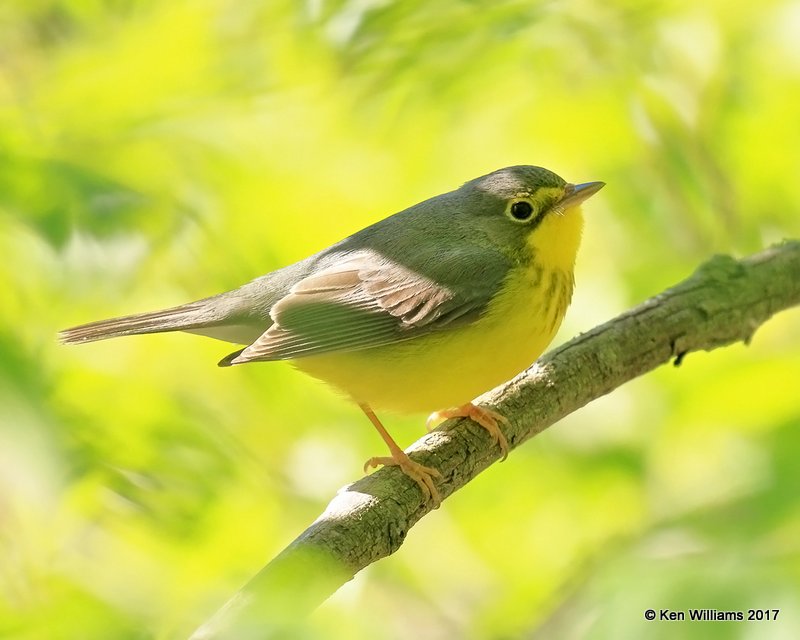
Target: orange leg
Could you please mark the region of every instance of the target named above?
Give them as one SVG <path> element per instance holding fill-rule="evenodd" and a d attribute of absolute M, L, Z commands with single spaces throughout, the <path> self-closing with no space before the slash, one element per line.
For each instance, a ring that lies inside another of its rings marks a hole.
<path fill-rule="evenodd" d="M 470 402 L 459 407 L 435 412 L 430 415 L 426 422 L 428 430 L 432 429 L 435 422 L 445 419 L 461 417 L 466 417 L 472 420 L 488 431 L 494 443 L 498 445 L 503 455 L 501 461 L 506 459 L 509 449 L 507 440 L 497 423 L 508 425 L 510 421 L 502 415 L 492 410 L 477 406 Z"/>
<path fill-rule="evenodd" d="M 415 481 L 420 488 L 426 501 L 430 497 L 437 507 L 441 502 L 441 497 L 434 483 L 433 478 L 441 478 L 441 474 L 436 469 L 422 465 L 413 461 L 394 441 L 370 407 L 362 403 L 358 404 L 372 423 L 390 450 L 391 457 L 373 457 L 366 461 L 364 468 L 365 473 L 370 467 L 387 466 L 399 466 L 401 471 Z"/>

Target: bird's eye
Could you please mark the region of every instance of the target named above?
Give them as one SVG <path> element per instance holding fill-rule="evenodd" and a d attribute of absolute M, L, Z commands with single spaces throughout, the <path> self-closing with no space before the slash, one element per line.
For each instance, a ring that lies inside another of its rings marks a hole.
<path fill-rule="evenodd" d="M 512 218 L 518 221 L 529 221 L 533 214 L 533 207 L 527 200 L 520 200 L 512 203 L 509 211 Z"/>

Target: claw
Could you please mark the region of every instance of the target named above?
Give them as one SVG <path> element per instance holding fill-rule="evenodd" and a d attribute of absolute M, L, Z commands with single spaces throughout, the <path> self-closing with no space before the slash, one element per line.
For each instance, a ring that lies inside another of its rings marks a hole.
<path fill-rule="evenodd" d="M 430 415 L 426 422 L 426 426 L 429 431 L 433 428 L 434 423 L 445 419 L 461 417 L 467 417 L 488 431 L 494 443 L 498 445 L 502 454 L 501 462 L 507 458 L 509 448 L 507 440 L 498 423 L 508 425 L 509 421 L 505 416 L 489 409 L 469 403 L 458 407 L 435 412 Z"/>
<path fill-rule="evenodd" d="M 425 501 L 431 499 L 437 508 L 441 503 L 441 495 L 436 487 L 433 479 L 442 477 L 440 472 L 434 468 L 425 466 L 411 460 L 408 455 L 401 451 L 398 455 L 396 452 L 390 457 L 373 457 L 367 460 L 364 465 L 364 471 L 367 472 L 369 468 L 381 466 L 398 466 L 403 473 L 415 481 L 424 495 Z"/>

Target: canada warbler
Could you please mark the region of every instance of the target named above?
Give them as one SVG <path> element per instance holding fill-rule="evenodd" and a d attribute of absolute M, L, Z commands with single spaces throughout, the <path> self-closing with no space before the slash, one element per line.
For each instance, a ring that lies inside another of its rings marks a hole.
<path fill-rule="evenodd" d="M 484 427 L 506 455 L 508 445 L 498 424 L 506 420 L 495 412 L 472 405 L 471 399 L 529 366 L 552 340 L 567 310 L 573 291 L 573 270 L 583 226 L 580 204 L 604 186 L 601 181 L 572 185 L 547 169 L 531 166 L 511 166 L 472 180 L 455 190 L 426 200 L 366 228 L 308 258 L 264 275 L 237 289 L 173 308 L 90 323 L 63 331 L 60 339 L 69 344 L 127 335 L 173 331 L 187 331 L 247 346 L 222 359 L 220 367 L 256 361 L 289 360 L 298 368 L 339 388 L 360 405 L 389 447 L 391 456 L 371 458 L 364 466 L 397 465 L 419 485 L 426 499 L 441 500 L 433 479 L 440 473 L 411 460 L 384 429 L 372 408 L 408 412 L 441 410 L 430 417 L 468 416 Z"/>

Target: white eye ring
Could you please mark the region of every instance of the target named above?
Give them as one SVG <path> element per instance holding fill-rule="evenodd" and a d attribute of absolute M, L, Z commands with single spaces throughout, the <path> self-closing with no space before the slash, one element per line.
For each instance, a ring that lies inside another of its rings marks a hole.
<path fill-rule="evenodd" d="M 513 221 L 519 223 L 525 223 L 529 222 L 534 218 L 536 210 L 532 203 L 526 198 L 516 198 L 511 200 L 508 207 L 507 206 L 506 215 Z"/>

